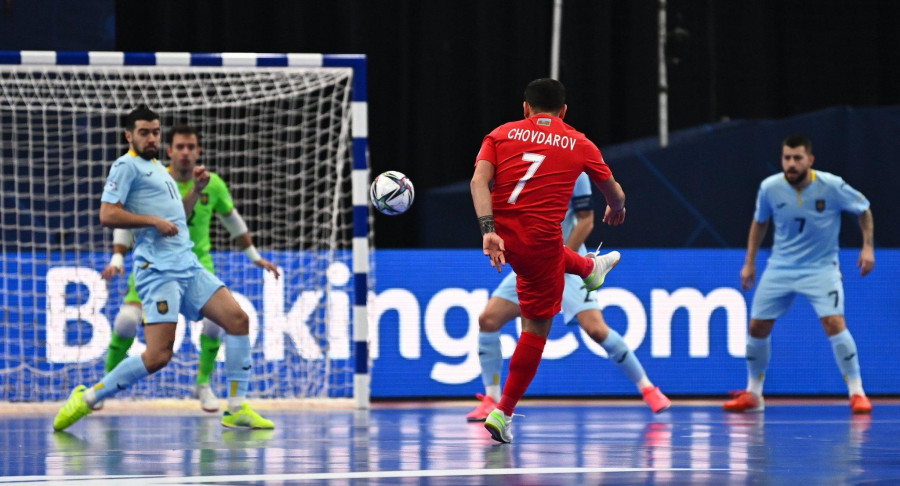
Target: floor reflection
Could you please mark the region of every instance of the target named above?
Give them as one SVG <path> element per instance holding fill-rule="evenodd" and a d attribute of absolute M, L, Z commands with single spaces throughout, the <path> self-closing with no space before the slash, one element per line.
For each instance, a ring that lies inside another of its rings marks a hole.
<path fill-rule="evenodd" d="M 900 480 L 900 405 L 877 406 L 875 416 L 850 414 L 843 406 L 772 406 L 757 414 L 729 414 L 716 407 L 674 407 L 660 416 L 637 406 L 521 406 L 515 424 L 516 441 L 506 446 L 493 442 L 481 424 L 464 421 L 466 406 L 453 407 L 359 411 L 296 410 L 270 413 L 278 427 L 275 431 L 224 430 L 213 415 L 106 416 L 97 412 L 65 432 L 51 433 L 51 417 L 0 417 L 0 473 L 4 476 L 96 476 L 113 475 L 229 478 L 261 484 L 328 476 L 329 480 L 383 472 L 372 480 L 393 484 L 566 484 L 573 483 L 667 484 L 850 483 Z"/>

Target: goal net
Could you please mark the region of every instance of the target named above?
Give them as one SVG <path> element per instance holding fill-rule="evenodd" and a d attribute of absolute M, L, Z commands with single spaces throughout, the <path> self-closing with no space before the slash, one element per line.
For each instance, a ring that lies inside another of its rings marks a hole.
<path fill-rule="evenodd" d="M 143 104 L 160 114 L 163 131 L 183 122 L 199 129 L 202 151 L 200 163 L 223 178 L 262 255 L 280 267 L 283 275 L 277 280 L 249 261 L 223 226 L 214 217 L 211 234 L 216 271 L 249 316 L 254 363 L 249 396 L 259 398 L 352 397 L 358 345 L 354 347 L 353 180 L 365 182 L 368 172 L 354 171 L 353 113 L 361 113 L 354 105 L 354 69 L 350 67 L 257 66 L 62 65 L 58 62 L 0 65 L 0 183 L 2 187 L 0 281 L 0 401 L 43 401 L 64 399 L 74 386 L 100 381 L 113 321 L 126 293 L 127 275 L 108 282 L 99 275 L 111 257 L 112 231 L 99 226 L 100 197 L 111 163 L 128 150 L 121 119 L 132 109 Z M 174 357 L 166 368 L 122 393 L 117 398 L 186 398 L 192 396 L 196 375 L 201 324 L 179 319 Z M 221 348 L 212 386 L 224 397 L 224 352 Z M 142 330 L 129 354 L 142 352 Z M 364 239 L 371 241 L 367 215 Z M 126 271 L 131 272 L 131 257 L 126 258 Z"/>

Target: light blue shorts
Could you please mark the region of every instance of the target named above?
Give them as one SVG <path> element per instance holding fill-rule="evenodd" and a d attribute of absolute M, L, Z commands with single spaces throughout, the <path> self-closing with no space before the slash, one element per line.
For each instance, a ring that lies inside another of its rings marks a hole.
<path fill-rule="evenodd" d="M 754 295 L 751 310 L 751 317 L 755 319 L 777 319 L 786 313 L 790 308 L 796 295 L 804 295 L 813 306 L 818 317 L 844 314 L 844 292 L 840 270 L 835 267 L 824 270 L 806 271 L 775 269 L 766 269 L 761 277 Z"/>
<path fill-rule="evenodd" d="M 564 322 L 568 324 L 582 311 L 592 309 L 600 310 L 595 293 L 587 291 L 584 287 L 582 280 L 577 275 L 565 274 L 565 284 L 562 303 L 562 311 L 564 318 Z M 505 299 L 518 305 L 519 303 L 516 291 L 516 273 L 510 272 L 493 292 L 491 296 Z"/>
<path fill-rule="evenodd" d="M 176 322 L 179 313 L 183 314 L 188 321 L 198 321 L 201 317 L 200 310 L 218 289 L 224 286 L 223 282 L 200 265 L 187 270 L 167 271 L 136 267 L 134 272 L 136 289 L 141 299 L 145 324 Z"/>

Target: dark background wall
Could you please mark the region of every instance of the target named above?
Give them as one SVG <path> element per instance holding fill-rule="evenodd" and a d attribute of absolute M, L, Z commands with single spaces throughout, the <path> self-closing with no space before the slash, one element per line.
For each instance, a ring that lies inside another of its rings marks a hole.
<path fill-rule="evenodd" d="M 521 116 L 522 89 L 529 80 L 549 74 L 552 0 L 484 1 L 471 0 L 195 1 L 165 0 L 154 2 L 87 0 L 78 3 L 101 13 L 114 8 L 115 38 L 112 48 L 127 51 L 232 51 L 365 53 L 369 61 L 370 144 L 373 173 L 393 169 L 405 172 L 416 184 L 418 193 L 468 178 L 482 136 L 501 123 Z M 756 0 L 668 0 L 668 47 L 670 126 L 674 130 L 725 119 L 786 117 L 834 105 L 876 106 L 897 104 L 900 98 L 900 2 L 888 0 Z M 602 147 L 657 133 L 657 2 L 653 0 L 567 0 L 564 5 L 560 79 L 569 87 L 569 121 Z M 28 35 L 29 13 L 40 3 L 60 12 L 69 2 L 45 0 L 7 0 L 0 31 L 14 24 L 19 35 L 0 34 L 0 48 L 79 50 L 105 45 L 90 32 L 104 27 L 59 19 L 49 30 L 83 32 L 82 41 L 65 34 L 46 33 L 49 24 L 38 22 Z M 376 244 L 380 247 L 408 247 L 422 244 L 417 228 L 423 205 L 415 204 L 409 215 L 377 218 Z"/>
<path fill-rule="evenodd" d="M 748 119 L 706 124 L 672 133 L 668 148 L 659 148 L 656 138 L 642 139 L 606 147 L 604 158 L 614 168 L 616 178 L 626 190 L 627 223 L 613 229 L 599 222 L 603 200 L 598 190 L 594 192 L 596 225 L 587 240 L 588 247 L 604 242 L 606 247 L 730 248 L 745 247 L 759 184 L 765 177 L 780 172 L 780 147 L 785 134 L 804 133 L 813 139 L 814 169 L 837 174 L 869 199 L 876 220 L 875 247 L 900 247 L 900 227 L 893 222 L 900 220 L 900 195 L 897 191 L 900 178 L 900 165 L 892 163 L 900 148 L 900 107 L 851 108 L 842 105 L 777 120 Z M 470 248 L 480 237 L 478 229 L 468 224 L 472 204 L 467 181 L 428 191 L 420 202 L 420 245 L 428 247 Z M 839 239 L 841 247 L 858 248 L 862 240 L 856 216 L 845 213 Z M 763 245 L 771 245 L 772 230 Z"/>

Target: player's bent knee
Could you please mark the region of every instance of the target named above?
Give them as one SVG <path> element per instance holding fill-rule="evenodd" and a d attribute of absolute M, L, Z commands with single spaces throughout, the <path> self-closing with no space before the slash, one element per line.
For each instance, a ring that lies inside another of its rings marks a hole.
<path fill-rule="evenodd" d="M 156 351 L 147 350 L 142 356 L 143 360 L 148 372 L 152 374 L 164 368 L 170 361 L 173 355 L 173 351 L 168 349 Z"/>
<path fill-rule="evenodd" d="M 607 327 L 602 328 L 596 327 L 592 327 L 590 328 L 583 328 L 590 338 L 598 344 L 602 344 L 607 338 L 609 334 L 609 328 Z"/>
<path fill-rule="evenodd" d="M 845 320 L 843 315 L 824 316 L 820 319 L 827 336 L 831 337 L 842 332 L 847 329 Z"/>
<path fill-rule="evenodd" d="M 482 332 L 494 332 L 499 331 L 503 324 L 504 323 L 500 323 L 498 319 L 492 315 L 482 313 L 479 317 L 478 321 L 479 323 L 479 330 Z"/>
<path fill-rule="evenodd" d="M 591 339 L 599 344 L 603 343 L 609 335 L 609 328 L 599 311 L 596 311 L 599 317 L 591 315 L 591 311 L 584 311 L 577 316 L 579 324 L 586 334 L 591 337 Z"/>
<path fill-rule="evenodd" d="M 116 335 L 122 338 L 132 338 L 136 336 L 137 328 L 140 323 L 142 316 L 142 311 L 138 307 L 126 304 L 121 307 L 114 321 L 114 331 Z"/>
<path fill-rule="evenodd" d="M 245 335 L 249 333 L 249 317 L 240 307 L 237 312 L 230 316 L 228 324 L 223 326 L 227 333 L 233 335 Z"/>
<path fill-rule="evenodd" d="M 754 338 L 763 339 L 770 335 L 774 325 L 775 320 L 765 319 L 755 319 L 751 318 L 748 331 L 749 335 Z"/>

